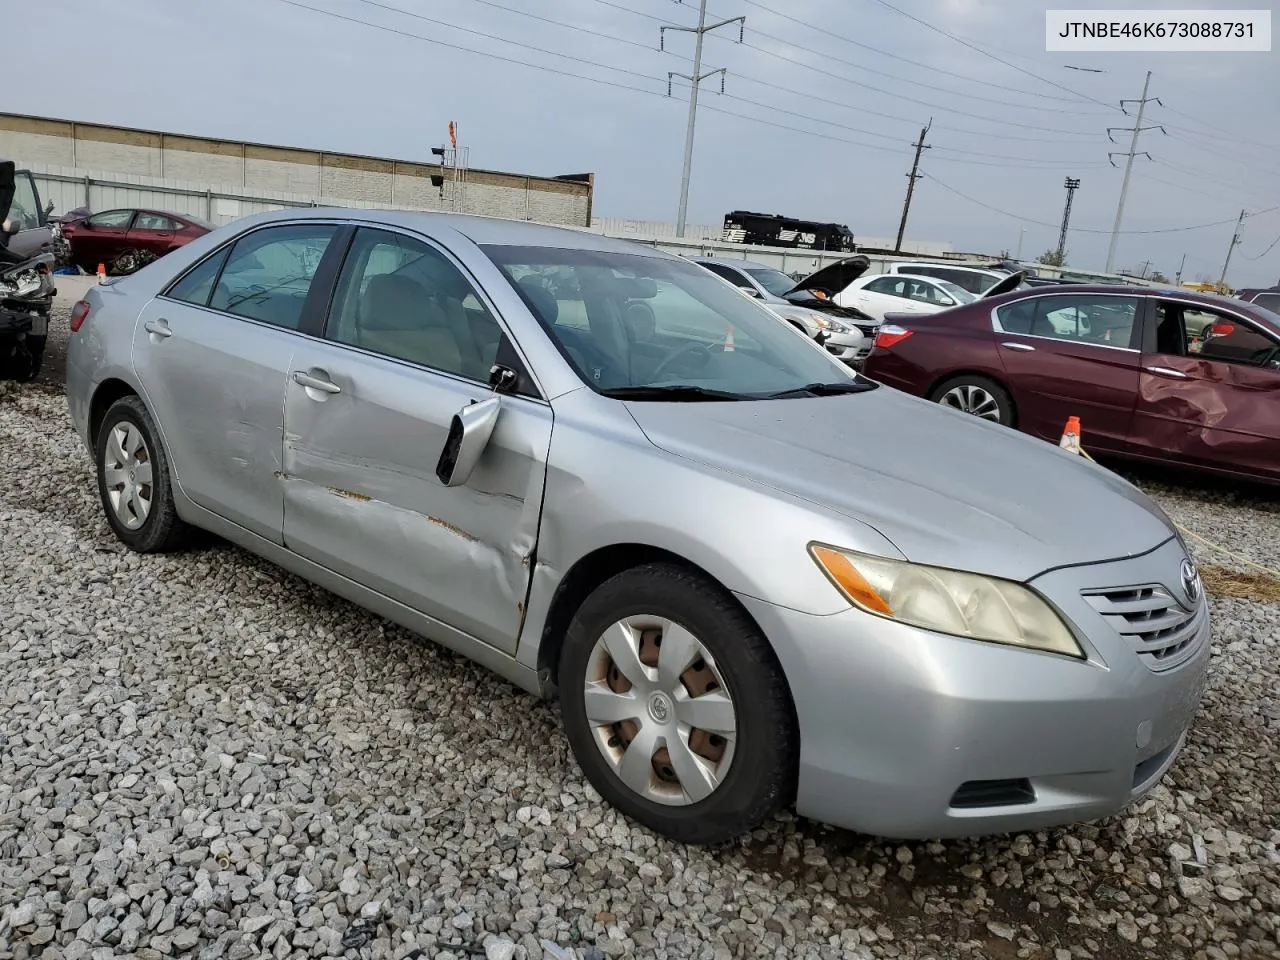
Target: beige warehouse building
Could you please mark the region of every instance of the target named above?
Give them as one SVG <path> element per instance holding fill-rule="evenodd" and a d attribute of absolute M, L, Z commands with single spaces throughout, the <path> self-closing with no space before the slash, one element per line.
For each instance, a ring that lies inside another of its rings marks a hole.
<path fill-rule="evenodd" d="M 209 193 L 207 212 L 186 202 L 169 204 L 173 209 L 224 220 L 248 211 L 242 205 L 277 198 L 287 203 L 310 202 L 348 206 L 371 205 L 454 211 L 583 227 L 591 225 L 594 175 L 541 176 L 465 168 L 465 163 L 428 163 L 218 139 L 0 112 L 0 154 L 34 170 L 50 185 L 87 178 L 118 191 L 132 183 L 142 192 L 176 191 L 169 195 Z M 93 183 L 85 184 L 88 205 L 95 209 L 128 204 L 93 193 Z M 45 189 L 45 194 L 66 200 L 65 207 L 86 203 L 86 195 L 70 203 L 69 191 Z M 128 182 L 117 185 L 112 176 Z"/>

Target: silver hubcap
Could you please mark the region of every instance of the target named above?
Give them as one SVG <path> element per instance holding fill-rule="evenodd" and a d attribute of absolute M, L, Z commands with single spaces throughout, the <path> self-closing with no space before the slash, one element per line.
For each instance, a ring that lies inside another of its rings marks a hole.
<path fill-rule="evenodd" d="M 121 422 L 111 430 L 104 455 L 103 466 L 105 485 L 113 512 L 123 526 L 131 530 L 140 529 L 149 515 L 153 499 L 152 466 L 150 453 L 140 431 L 131 423 Z"/>
<path fill-rule="evenodd" d="M 985 419 L 998 422 L 1000 418 L 999 407 L 994 397 L 982 387 L 974 385 L 957 385 L 946 392 L 939 400 L 941 404 L 950 406 L 969 414 Z"/>
<path fill-rule="evenodd" d="M 736 712 L 732 697 L 708 649 L 684 627 L 658 616 L 631 616 L 614 624 L 597 640 L 589 659 L 584 692 L 585 712 L 598 747 L 621 781 L 632 791 L 652 801 L 670 805 L 688 805 L 705 799 L 719 786 L 731 767 L 736 740 Z"/>

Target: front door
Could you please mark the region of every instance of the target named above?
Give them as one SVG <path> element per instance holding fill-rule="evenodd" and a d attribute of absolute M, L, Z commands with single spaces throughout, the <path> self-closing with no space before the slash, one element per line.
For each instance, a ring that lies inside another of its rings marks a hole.
<path fill-rule="evenodd" d="M 1130 441 L 1137 452 L 1150 456 L 1181 461 L 1195 465 L 1279 478 L 1277 451 L 1280 447 L 1280 342 L 1271 334 L 1231 313 L 1184 301 L 1156 299 L 1146 340 L 1138 399 Z"/>
<path fill-rule="evenodd" d="M 77 226 L 72 237 L 73 260 L 88 272 L 95 272 L 99 263 L 108 263 L 126 248 L 129 227 L 134 216 L 134 211 L 129 209 L 107 211 L 97 214 Z"/>
<path fill-rule="evenodd" d="M 281 543 L 284 499 L 281 471 L 285 383 L 291 357 L 304 338 L 300 334 L 313 275 L 340 227 L 319 222 L 268 227 L 245 234 L 232 246 L 209 255 L 142 310 L 134 334 L 134 362 L 148 405 L 160 425 L 178 482 L 191 501 L 274 542 Z"/>
<path fill-rule="evenodd" d="M 1084 446 L 1113 451 L 1122 448 L 1128 435 L 1138 386 L 1140 352 L 1135 347 L 1140 326 L 1137 322 L 1141 299 L 1133 296 L 1093 293 L 1070 293 L 1030 297 L 1002 305 L 995 310 L 995 343 L 1013 398 L 1018 428 L 1047 440 L 1058 441 L 1070 416 L 1080 417 Z"/>
<path fill-rule="evenodd" d="M 502 394 L 500 414 L 489 444 L 466 484 L 445 487 L 434 473 L 455 412 L 490 395 L 489 372 L 496 360 L 520 368 L 511 344 L 491 309 L 445 252 L 418 238 L 387 230 L 362 228 L 356 235 L 335 288 L 324 341 L 310 341 L 297 347 L 285 386 L 284 542 L 292 551 L 506 652 L 515 652 L 532 570 L 552 426 L 552 411 L 521 375 L 516 394 Z"/>

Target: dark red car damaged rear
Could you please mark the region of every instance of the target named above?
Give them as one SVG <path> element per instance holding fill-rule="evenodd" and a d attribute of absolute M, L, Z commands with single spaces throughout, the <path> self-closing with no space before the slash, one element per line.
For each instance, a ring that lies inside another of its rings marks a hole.
<path fill-rule="evenodd" d="M 930 315 L 888 315 L 864 366 L 865 375 L 906 392 L 992 419 L 1056 444 L 1069 416 L 1081 417 L 1084 446 L 1092 452 L 1171 463 L 1198 470 L 1280 483 L 1280 315 L 1253 303 L 1181 290 L 1107 285 L 1067 285 L 1019 290 Z"/>

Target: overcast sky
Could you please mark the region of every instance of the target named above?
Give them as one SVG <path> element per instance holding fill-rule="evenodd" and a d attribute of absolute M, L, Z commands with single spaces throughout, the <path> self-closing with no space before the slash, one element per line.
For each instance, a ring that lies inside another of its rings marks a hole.
<path fill-rule="evenodd" d="M 860 237 L 892 237 L 897 230 L 915 136 L 933 118 L 907 229 L 909 239 L 950 241 L 959 250 L 1037 254 L 1056 245 L 1067 176 L 1079 178 L 1067 262 L 1100 269 L 1104 265 L 1123 172 L 1108 163 L 1108 151 L 1127 151 L 1129 134 L 1105 128 L 1130 126 L 1117 101 L 1139 98 L 1146 69 L 1153 71 L 1147 119 L 1166 128 L 1143 133 L 1133 174 L 1123 230 L 1162 230 L 1228 221 L 1199 229 L 1121 236 L 1116 267 L 1151 265 L 1172 277 L 1186 253 L 1184 280 L 1217 279 L 1238 213 L 1280 206 L 1280 53 L 1046 54 L 1044 5 L 1012 0 L 709 0 L 709 21 L 746 14 L 745 45 L 732 24 L 705 41 L 703 70 L 727 68 L 724 96 L 717 76 L 703 85 L 688 220 L 717 225 L 728 210 L 745 209 L 844 222 Z M 596 215 L 674 221 L 677 209 L 688 91 L 677 86 L 667 98 L 667 72 L 692 72 L 693 35 L 667 31 L 665 53 L 658 50 L 659 23 L 696 24 L 695 0 L 126 0 L 47 0 L 13 5 L 18 18 L 5 109 L 38 115 L 406 159 L 427 159 L 454 119 L 474 167 L 538 174 L 596 173 Z M 1280 208 L 1246 218 L 1227 280 L 1239 286 L 1280 281 L 1280 229 Z M 1222 8 L 1249 4 L 1163 0 L 1161 7 Z M 1081 6 L 1124 9 L 1136 3 L 1093 0 Z"/>

